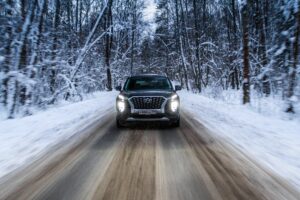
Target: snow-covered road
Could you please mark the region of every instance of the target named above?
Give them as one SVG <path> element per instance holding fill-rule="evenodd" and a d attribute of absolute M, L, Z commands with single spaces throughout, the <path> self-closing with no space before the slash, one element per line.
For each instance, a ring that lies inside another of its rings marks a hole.
<path fill-rule="evenodd" d="M 254 111 L 251 107 L 247 106 L 229 104 L 199 95 L 182 91 L 181 94 L 183 107 L 192 114 L 195 119 L 202 123 L 216 134 L 218 138 L 221 138 L 228 141 L 251 157 L 290 181 L 296 187 L 300 190 L 300 119 L 296 118 L 292 120 L 287 118 L 282 112 L 282 116 L 265 115 Z"/>
<path fill-rule="evenodd" d="M 0 121 L 0 178 L 21 167 L 21 168 L 31 163 L 51 149 L 75 136 L 80 136 L 80 132 L 88 127 L 112 110 L 114 104 L 116 93 L 112 92 L 99 92 L 101 93 L 96 93 L 88 99 L 81 102 L 70 104 L 62 104 L 44 111 L 39 112 L 34 115 L 22 118 L 11 120 L 4 120 Z"/>
<path fill-rule="evenodd" d="M 257 163 L 246 156 L 230 144 L 214 137 L 204 125 L 191 118 L 188 113 L 182 111 L 182 122 L 180 128 L 172 128 L 150 124 L 145 124 L 131 128 L 117 129 L 114 120 L 114 114 L 107 115 L 99 124 L 99 128 L 94 131 L 89 138 L 85 140 L 67 153 L 63 153 L 55 157 L 55 161 L 50 163 L 44 170 L 37 170 L 36 166 L 28 170 L 25 176 L 14 185 L 16 189 L 11 191 L 10 184 L 0 185 L 0 199 L 14 199 L 69 200 L 96 199 L 129 200 L 136 199 L 151 200 L 156 199 L 169 200 L 218 199 L 235 200 L 247 199 L 256 200 L 265 199 L 280 200 L 285 199 L 296 200 L 300 194 L 291 187 L 285 181 L 263 168 Z"/>
<path fill-rule="evenodd" d="M 95 94 L 93 98 L 77 103 L 63 105 L 40 112 L 32 116 L 18 119 L 0 121 L 0 178 L 0 183 L 7 185 L 6 181 L 13 177 L 27 167 L 50 152 L 59 152 L 61 145 L 74 141 L 82 141 L 97 132 L 98 141 L 92 140 L 92 143 L 99 141 L 96 149 L 85 148 L 79 155 L 84 157 L 87 152 L 93 152 L 84 161 L 75 156 L 80 162 L 98 165 L 99 173 L 97 177 L 113 166 L 124 168 L 125 171 L 113 171 L 103 180 L 110 181 L 114 179 L 113 174 L 118 173 L 123 174 L 125 179 L 130 178 L 134 181 L 138 181 L 134 177 L 139 175 L 133 171 L 126 175 L 128 167 L 121 164 L 124 155 L 113 156 L 113 154 L 124 150 L 126 145 L 138 156 L 128 164 L 134 168 L 136 159 L 146 163 L 151 163 L 149 152 L 155 152 L 155 160 L 156 177 L 160 177 L 155 184 L 160 184 L 161 191 L 155 191 L 162 195 L 161 199 L 176 198 L 172 195 L 168 196 L 171 190 L 182 190 L 183 194 L 189 191 L 179 186 L 162 188 L 170 182 L 177 183 L 191 181 L 196 184 L 204 181 L 209 188 L 202 188 L 202 193 L 198 195 L 197 191 L 191 191 L 192 198 L 204 195 L 211 195 L 211 189 L 220 188 L 233 197 L 237 195 L 252 195 L 252 192 L 248 193 L 245 188 L 234 188 L 240 184 L 247 185 L 248 189 L 262 195 L 269 195 L 293 197 L 293 193 L 289 196 L 289 183 L 300 191 L 300 126 L 299 119 L 292 120 L 263 115 L 254 111 L 248 107 L 237 105 L 231 105 L 184 91 L 180 93 L 184 115 L 182 127 L 178 130 L 170 129 L 145 128 L 141 127 L 131 130 L 120 131 L 114 127 L 114 118 L 112 114 L 116 93 L 103 92 Z M 58 171 L 73 180 L 73 176 L 66 174 L 77 161 L 71 165 Z M 101 137 L 112 133 L 116 139 L 103 143 Z M 57 182 L 67 183 L 63 180 L 57 180 L 53 174 L 55 182 L 51 187 L 57 188 Z M 86 131 L 96 124 L 102 128 L 92 131 Z M 226 189 L 224 182 L 233 181 L 231 186 Z M 225 190 L 237 190 L 241 193 L 232 194 Z M 127 143 L 129 137 L 139 143 Z M 200 178 L 193 181 L 186 178 L 194 176 Z M 185 168 L 191 174 L 180 174 Z M 179 162 L 190 163 L 190 165 L 181 166 Z M 273 194 L 269 192 L 273 189 L 280 193 Z M 94 164 L 93 155 L 99 160 Z M 241 174 L 240 178 L 234 178 L 235 174 Z M 152 144 L 144 146 L 148 140 Z M 221 163 L 213 165 L 216 160 Z M 19 185 L 22 181 L 15 179 Z M 174 171 L 169 164 L 173 163 Z M 147 171 L 145 176 L 152 171 Z M 77 168 L 81 172 L 82 167 Z M 101 187 L 102 192 L 106 189 Z M 97 162 L 104 159 L 102 163 Z M 45 192 L 46 196 L 51 194 Z M 202 173 L 207 173 L 204 177 Z M 77 178 L 82 178 L 82 174 Z M 121 161 L 112 161 L 116 159 Z M 145 178 L 150 181 L 154 180 Z M 104 151 L 107 147 L 108 151 Z M 161 159 L 158 163 L 157 159 Z"/>

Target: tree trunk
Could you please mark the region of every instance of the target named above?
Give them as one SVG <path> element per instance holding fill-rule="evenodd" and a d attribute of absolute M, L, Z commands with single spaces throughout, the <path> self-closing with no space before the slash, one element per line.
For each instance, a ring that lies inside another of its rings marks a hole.
<path fill-rule="evenodd" d="M 109 34 L 106 35 L 106 43 L 105 58 L 105 62 L 107 74 L 107 83 L 106 87 L 108 91 L 111 91 L 112 89 L 112 81 L 110 65 L 110 61 L 112 44 L 112 38 L 113 40 L 112 33 L 113 35 L 112 30 L 112 6 L 113 0 L 109 0 L 107 10 L 106 25 L 106 29 L 109 28 L 110 28 L 110 30 Z"/>
<path fill-rule="evenodd" d="M 35 2 L 29 2 L 29 5 L 27 6 L 28 10 L 25 15 L 24 13 L 25 20 L 22 24 L 14 42 L 14 46 L 11 58 L 15 58 L 12 66 L 10 70 L 12 71 L 16 71 L 21 74 L 22 65 L 24 62 L 22 56 L 24 56 L 24 48 L 27 37 L 30 31 L 31 24 L 33 20 L 34 16 L 35 8 L 37 5 L 37 0 L 33 1 Z M 9 99 L 10 104 L 8 110 L 8 118 L 13 118 L 17 108 L 17 105 L 19 105 L 18 95 L 20 94 L 20 85 L 17 77 L 11 76 L 13 77 L 9 77 L 8 83 L 8 87 L 10 92 Z M 24 11 L 25 14 L 25 9 L 26 8 L 22 8 L 20 9 Z M 25 4 L 21 6 L 25 7 Z"/>
<path fill-rule="evenodd" d="M 54 19 L 54 23 L 53 30 L 54 34 L 52 46 L 52 61 L 54 62 L 51 68 L 50 73 L 50 90 L 51 94 L 54 94 L 56 89 L 56 77 L 57 69 L 56 71 L 57 64 L 55 63 L 57 52 L 58 37 L 57 33 L 60 22 L 60 0 L 56 0 L 56 6 Z"/>
<path fill-rule="evenodd" d="M 47 8 L 47 1 L 49 0 L 43 0 L 41 5 L 38 10 L 37 14 L 38 18 L 37 23 L 38 31 L 34 34 L 37 34 L 33 37 L 37 39 L 33 41 L 33 52 L 32 56 L 30 60 L 29 68 L 27 70 L 27 78 L 31 79 L 35 79 L 36 75 L 37 74 L 39 70 L 37 65 L 39 60 L 40 52 L 40 47 L 41 37 L 43 29 L 44 15 L 46 14 Z M 26 115 L 31 114 L 29 110 L 29 108 L 33 102 L 33 91 L 34 87 L 30 85 L 30 87 L 26 89 L 26 93 L 25 112 Z"/>
<path fill-rule="evenodd" d="M 24 39 L 21 50 L 20 61 L 18 69 L 19 69 L 21 73 L 25 74 L 27 63 L 27 35 L 29 32 L 28 30 L 28 32 L 24 38 Z M 21 105 L 24 105 L 26 100 L 26 86 L 22 85 L 19 85 L 19 91 L 17 91 L 19 95 L 19 100 Z M 21 8 L 22 22 L 25 23 L 26 13 L 27 7 L 26 2 L 27 1 L 23 0 L 21 2 Z M 34 16 L 33 12 L 35 11 L 33 9 L 32 12 L 32 16 Z M 32 21 L 33 17 L 32 18 L 30 21 Z"/>
<path fill-rule="evenodd" d="M 296 111 L 294 109 L 292 97 L 294 96 L 294 91 L 296 83 L 297 70 L 297 66 L 299 63 L 299 48 L 300 22 L 300 4 L 298 4 L 298 8 L 297 13 L 295 13 L 296 24 L 295 37 L 295 38 L 293 46 L 293 57 L 294 57 L 290 72 L 289 83 L 287 94 L 288 100 L 288 107 L 286 111 L 286 112 L 293 113 Z"/>
<path fill-rule="evenodd" d="M 262 4 L 257 0 L 256 1 L 256 28 L 258 29 L 257 32 L 259 38 L 258 53 L 259 60 L 262 67 L 259 66 L 258 69 L 259 73 L 263 73 L 263 74 L 260 81 L 262 81 L 262 92 L 267 96 L 269 96 L 271 91 L 270 90 L 270 85 L 268 73 L 266 72 L 266 68 L 268 63 L 266 49 L 266 41 L 265 30 L 264 17 L 262 10 Z"/>
<path fill-rule="evenodd" d="M 6 27 L 7 38 L 6 42 L 5 51 L 5 58 L 3 66 L 3 72 L 6 76 L 8 72 L 9 72 L 11 55 L 11 51 L 12 35 L 12 27 L 9 23 L 10 20 L 12 20 L 11 17 L 12 17 L 13 1 L 11 0 L 7 0 L 7 4 L 8 8 L 6 12 L 6 15 L 8 19 Z M 5 77 L 2 81 L 2 85 L 1 90 L 2 88 L 1 94 L 4 94 L 2 95 L 1 96 L 0 103 L 5 107 L 7 106 L 8 88 L 8 82 L 9 78 L 7 77 Z"/>
<path fill-rule="evenodd" d="M 200 94 L 202 90 L 202 86 L 201 82 L 202 78 L 200 62 L 200 55 L 199 51 L 200 39 L 200 31 L 198 22 L 199 20 L 197 4 L 197 0 L 193 0 L 193 8 L 194 20 L 195 32 L 194 30 L 195 36 L 195 41 L 196 49 L 195 47 L 196 53 L 196 59 L 197 63 L 196 74 L 196 81 L 195 79 L 197 89 Z"/>
<path fill-rule="evenodd" d="M 248 8 L 247 1 L 245 0 L 245 4 L 243 5 L 242 6 L 241 13 L 242 11 L 242 19 L 243 39 L 243 58 L 244 62 L 243 75 L 243 104 L 251 103 L 250 102 L 250 73 L 249 54 L 249 41 L 248 22 L 248 11 L 247 6 Z"/>
<path fill-rule="evenodd" d="M 135 37 L 137 17 L 136 15 L 137 9 L 137 4 L 136 6 L 137 2 L 135 1 L 133 1 L 133 7 L 132 16 L 131 33 L 131 52 L 130 69 L 130 74 L 133 75 L 134 59 L 135 42 Z"/>

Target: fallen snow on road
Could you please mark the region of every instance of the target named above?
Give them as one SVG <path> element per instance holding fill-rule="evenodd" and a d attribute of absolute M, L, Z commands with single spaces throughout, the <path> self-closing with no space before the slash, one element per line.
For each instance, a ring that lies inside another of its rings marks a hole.
<path fill-rule="evenodd" d="M 210 128 L 220 137 L 229 141 L 246 153 L 288 180 L 300 190 L 300 119 L 296 117 L 293 119 L 289 119 L 283 112 L 281 117 L 278 113 L 273 116 L 271 115 L 272 111 L 268 113 L 259 113 L 254 107 L 256 106 L 245 106 L 236 104 L 232 104 L 199 95 L 190 93 L 183 91 L 181 94 L 181 99 L 183 107 L 194 115 L 194 118 Z"/>
<path fill-rule="evenodd" d="M 98 120 L 108 112 L 111 112 L 116 94 L 115 92 L 98 92 L 88 99 L 77 103 L 65 103 L 53 108 L 49 108 L 48 110 L 39 112 L 31 116 L 17 119 L 0 121 L 0 178 L 18 168 L 22 166 L 30 163 L 56 145 L 69 139 L 81 130 Z"/>

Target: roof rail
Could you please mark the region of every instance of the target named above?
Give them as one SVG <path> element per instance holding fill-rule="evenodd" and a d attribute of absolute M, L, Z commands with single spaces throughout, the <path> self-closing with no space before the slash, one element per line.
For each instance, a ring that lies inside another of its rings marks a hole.
<path fill-rule="evenodd" d="M 131 76 L 163 76 L 167 77 L 168 76 L 164 73 L 160 74 L 152 73 L 138 73 L 140 74 L 135 74 Z"/>

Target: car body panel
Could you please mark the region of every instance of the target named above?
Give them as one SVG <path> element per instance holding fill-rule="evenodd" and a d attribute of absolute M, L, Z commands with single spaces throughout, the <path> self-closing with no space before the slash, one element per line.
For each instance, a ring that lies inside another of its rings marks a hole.
<path fill-rule="evenodd" d="M 116 103 L 117 105 L 119 101 L 124 101 L 126 109 L 121 113 L 117 108 L 117 124 L 124 124 L 128 122 L 153 121 L 160 121 L 174 123 L 178 123 L 180 118 L 180 100 L 178 94 L 175 100 L 170 98 L 177 93 L 172 86 L 172 90 L 167 89 L 167 90 L 134 90 L 128 91 L 124 90 L 125 85 L 119 94 L 125 98 L 121 100 L 117 98 Z M 177 111 L 172 111 L 170 106 L 172 101 L 178 101 L 179 105 Z M 150 76 L 154 77 L 157 76 L 161 78 L 163 76 L 157 75 L 138 75 L 140 76 L 133 76 L 141 78 Z M 151 107 L 156 106 L 158 106 L 154 109 Z M 165 77 L 170 83 L 170 80 Z M 126 82 L 131 78 L 130 76 Z M 139 108 L 143 106 L 143 109 Z"/>

